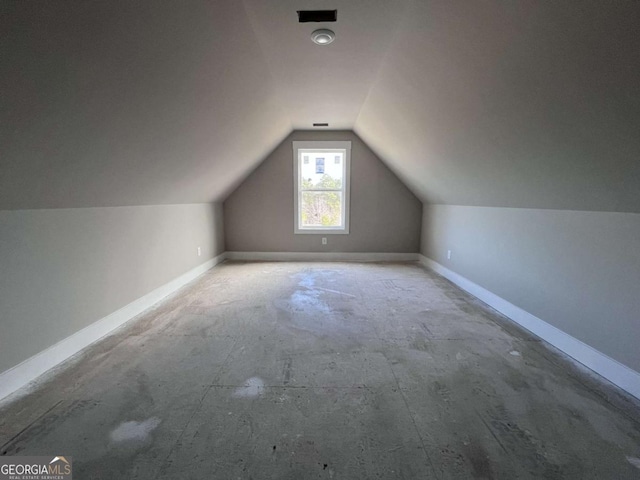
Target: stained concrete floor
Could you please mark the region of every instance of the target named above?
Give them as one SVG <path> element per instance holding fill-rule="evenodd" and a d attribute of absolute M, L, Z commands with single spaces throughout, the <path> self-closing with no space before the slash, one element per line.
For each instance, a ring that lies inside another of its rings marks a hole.
<path fill-rule="evenodd" d="M 227 263 L 215 268 L 159 306 L 63 365 L 28 391 L 4 402 L 0 410 L 1 455 L 72 455 L 75 479 L 393 479 L 534 478 L 617 479 L 640 478 L 640 403 L 589 374 L 437 275 L 411 264 L 279 263 Z"/>

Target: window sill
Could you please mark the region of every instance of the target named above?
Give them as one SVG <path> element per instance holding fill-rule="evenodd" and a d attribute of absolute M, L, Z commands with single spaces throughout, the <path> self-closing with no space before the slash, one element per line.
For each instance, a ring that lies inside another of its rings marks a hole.
<path fill-rule="evenodd" d="M 296 229 L 294 230 L 294 234 L 299 234 L 322 235 L 344 235 L 349 234 L 349 229 Z"/>

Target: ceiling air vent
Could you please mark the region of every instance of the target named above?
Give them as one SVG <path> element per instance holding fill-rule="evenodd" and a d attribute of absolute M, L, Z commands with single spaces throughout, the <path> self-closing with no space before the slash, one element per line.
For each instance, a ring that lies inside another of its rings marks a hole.
<path fill-rule="evenodd" d="M 316 127 L 327 127 L 330 125 L 327 123 L 313 123 L 313 126 Z"/>
<path fill-rule="evenodd" d="M 297 11 L 300 23 L 317 22 L 337 22 L 337 10 L 311 10 L 309 11 Z"/>

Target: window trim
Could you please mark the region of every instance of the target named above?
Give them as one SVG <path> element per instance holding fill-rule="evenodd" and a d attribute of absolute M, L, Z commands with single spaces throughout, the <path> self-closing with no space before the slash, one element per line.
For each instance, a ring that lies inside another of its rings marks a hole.
<path fill-rule="evenodd" d="M 350 224 L 350 193 L 351 141 L 293 141 L 294 179 L 294 234 L 311 234 L 320 235 L 349 234 Z M 342 207 L 344 218 L 344 226 L 333 228 L 300 228 L 300 200 L 301 196 L 300 183 L 300 163 L 302 160 L 300 150 L 318 150 L 322 151 L 343 150 L 345 154 L 344 157 L 344 170 L 343 203 Z"/>

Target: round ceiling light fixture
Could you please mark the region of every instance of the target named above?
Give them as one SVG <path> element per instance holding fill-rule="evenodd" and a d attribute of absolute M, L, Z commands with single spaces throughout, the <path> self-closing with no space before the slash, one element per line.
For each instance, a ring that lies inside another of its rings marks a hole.
<path fill-rule="evenodd" d="M 335 34 L 332 30 L 326 29 L 319 29 L 312 32 L 311 38 L 313 42 L 319 45 L 327 45 L 333 42 L 335 38 Z"/>

